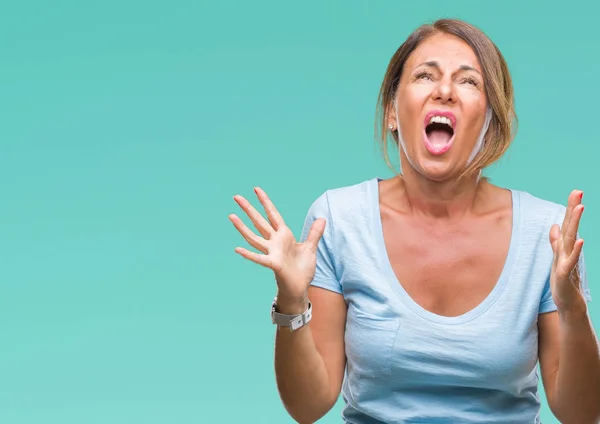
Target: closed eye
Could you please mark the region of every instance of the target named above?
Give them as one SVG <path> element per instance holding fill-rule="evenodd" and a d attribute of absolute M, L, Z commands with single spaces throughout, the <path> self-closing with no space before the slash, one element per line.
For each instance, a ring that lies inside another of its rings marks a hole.
<path fill-rule="evenodd" d="M 433 78 L 432 74 L 431 73 L 426 71 L 421 71 L 423 72 L 419 72 L 416 76 L 416 79 L 427 79 L 432 80 Z"/>
<path fill-rule="evenodd" d="M 466 77 L 461 81 L 464 83 L 471 84 L 475 86 L 477 86 L 479 83 L 479 81 L 473 77 Z"/>

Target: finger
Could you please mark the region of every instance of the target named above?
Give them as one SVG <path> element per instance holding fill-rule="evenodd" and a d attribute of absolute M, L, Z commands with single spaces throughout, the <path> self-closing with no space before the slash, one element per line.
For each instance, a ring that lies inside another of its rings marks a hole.
<path fill-rule="evenodd" d="M 246 249 L 238 246 L 235 250 L 236 253 L 249 260 L 260 265 L 270 268 L 270 264 L 271 262 L 268 256 L 252 252 Z"/>
<path fill-rule="evenodd" d="M 568 275 L 575 267 L 578 264 L 580 257 L 583 245 L 584 244 L 583 239 L 578 239 L 574 244 L 573 250 L 569 256 L 565 259 L 565 263 L 562 267 L 567 270 L 565 274 Z"/>
<path fill-rule="evenodd" d="M 576 240 L 580 222 L 584 207 L 582 204 L 576 206 L 572 212 L 570 221 L 564 234 L 563 239 L 563 246 L 567 254 L 570 254 L 573 249 Z"/>
<path fill-rule="evenodd" d="M 551 228 L 549 234 L 549 240 L 553 250 L 555 254 L 556 252 L 557 244 L 558 240 L 561 235 L 560 229 L 558 225 L 559 224 L 553 224 Z"/>
<path fill-rule="evenodd" d="M 326 222 L 324 218 L 319 218 L 313 222 L 310 229 L 305 242 L 311 249 L 316 252 L 318 244 L 323 234 L 325 228 Z"/>
<path fill-rule="evenodd" d="M 258 236 L 244 224 L 242 220 L 234 214 L 228 216 L 235 227 L 241 234 L 244 238 L 251 246 L 264 253 L 268 252 L 267 248 L 266 241 Z"/>
<path fill-rule="evenodd" d="M 248 200 L 241 196 L 237 195 L 233 198 L 240 207 L 248 216 L 256 228 L 264 238 L 269 239 L 273 231 L 273 229 L 264 217 L 252 206 Z"/>
<path fill-rule="evenodd" d="M 568 201 L 567 205 L 566 212 L 561 229 L 562 234 L 565 234 L 570 222 L 572 215 L 573 210 L 577 205 L 581 203 L 583 192 L 580 190 L 573 190 L 568 197 Z"/>
<path fill-rule="evenodd" d="M 584 242 L 584 240 L 582 239 L 578 239 L 575 243 L 570 258 L 572 258 L 573 264 L 573 268 L 579 261 L 582 250 Z"/>
<path fill-rule="evenodd" d="M 265 191 L 258 187 L 254 189 L 259 200 L 263 206 L 270 222 L 273 228 L 277 230 L 285 225 L 284 221 L 280 214 L 268 196 Z"/>

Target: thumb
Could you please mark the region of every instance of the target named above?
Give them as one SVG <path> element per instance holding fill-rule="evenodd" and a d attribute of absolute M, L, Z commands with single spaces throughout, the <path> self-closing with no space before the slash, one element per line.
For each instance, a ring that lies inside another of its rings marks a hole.
<path fill-rule="evenodd" d="M 319 242 L 323 234 L 325 228 L 326 222 L 324 218 L 319 218 L 314 221 L 310 229 L 306 240 L 306 244 L 314 251 L 316 251 Z"/>
<path fill-rule="evenodd" d="M 549 234 L 549 240 L 551 245 L 554 252 L 556 252 L 556 245 L 558 240 L 560 236 L 560 230 L 558 224 L 554 224 L 551 228 Z"/>

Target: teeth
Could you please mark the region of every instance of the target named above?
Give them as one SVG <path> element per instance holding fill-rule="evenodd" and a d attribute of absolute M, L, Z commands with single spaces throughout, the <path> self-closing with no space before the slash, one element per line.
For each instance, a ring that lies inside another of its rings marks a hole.
<path fill-rule="evenodd" d="M 434 123 L 438 123 L 445 124 L 453 128 L 453 126 L 451 120 L 445 117 L 441 116 L 433 116 L 430 120 L 430 124 Z"/>

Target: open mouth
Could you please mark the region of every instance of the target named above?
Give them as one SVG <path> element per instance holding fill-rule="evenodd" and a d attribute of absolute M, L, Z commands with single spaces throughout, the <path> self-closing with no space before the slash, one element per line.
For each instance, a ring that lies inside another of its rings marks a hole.
<path fill-rule="evenodd" d="M 442 114 L 433 112 L 435 113 L 429 113 L 426 119 L 425 132 L 425 137 L 426 145 L 429 151 L 434 154 L 441 154 L 449 149 L 453 141 L 455 124 L 456 120 L 453 115 L 446 113 Z"/>

